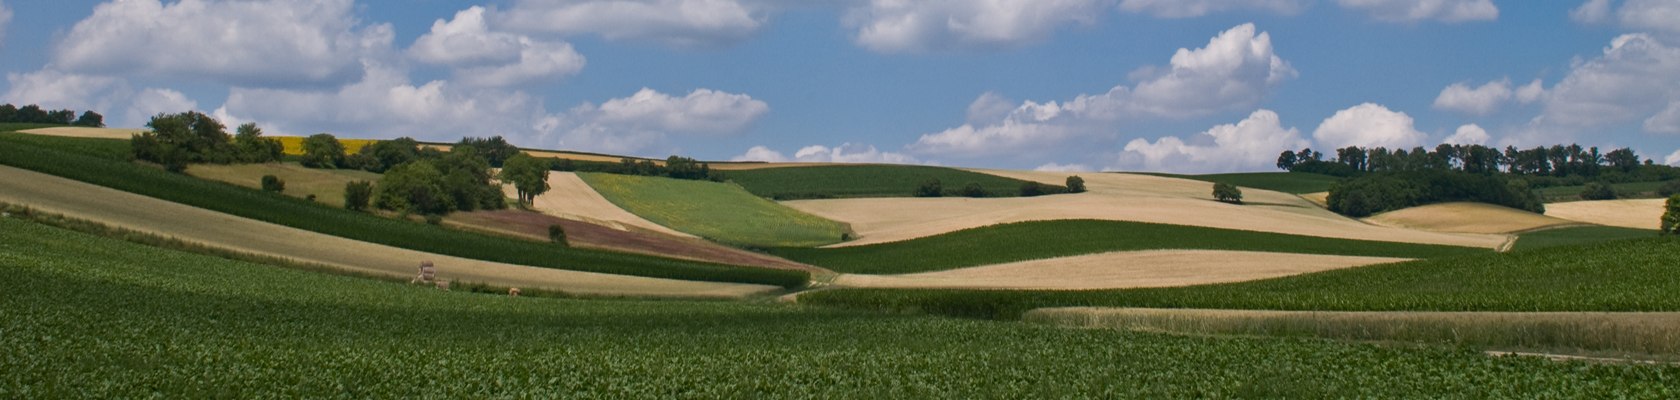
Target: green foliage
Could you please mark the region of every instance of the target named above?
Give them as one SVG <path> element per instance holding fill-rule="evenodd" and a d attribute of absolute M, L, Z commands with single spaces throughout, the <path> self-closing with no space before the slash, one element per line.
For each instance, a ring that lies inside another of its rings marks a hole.
<path fill-rule="evenodd" d="M 33 104 L 20 107 L 9 104 L 0 104 L 0 123 L 35 124 L 50 126 L 59 126 L 70 125 L 96 127 L 103 127 L 102 116 L 91 111 L 84 113 L 81 119 L 77 120 L 75 111 L 67 109 L 50 111 Z"/>
<path fill-rule="evenodd" d="M 1209 182 L 1230 184 L 1235 186 L 1275 191 L 1294 194 L 1325 192 L 1340 179 L 1334 176 L 1302 172 L 1268 172 L 1266 173 L 1234 173 L 1197 175 L 1151 174 L 1153 175 L 1198 180 Z"/>
<path fill-rule="evenodd" d="M 1119 251 L 1167 249 L 1207 249 L 1408 258 L 1428 258 L 1485 253 L 1490 251 L 1476 248 L 1342 239 L 1187 226 L 1122 221 L 1058 220 L 1023 222 L 970 229 L 934 236 L 897 242 L 848 247 L 803 249 L 791 248 L 770 249 L 770 253 L 789 259 L 846 273 L 893 274 L 925 272 L 1029 260 Z"/>
<path fill-rule="evenodd" d="M 364 164 L 361 168 L 373 172 L 383 172 L 392 167 L 420 159 L 419 142 L 411 138 L 403 137 L 397 139 L 377 141 L 364 147 L 358 154 L 367 156 L 360 163 Z"/>
<path fill-rule="evenodd" d="M 1027 181 L 1020 184 L 1018 192 L 1019 196 L 1024 197 L 1033 197 L 1046 194 L 1046 190 L 1045 185 L 1032 181 Z"/>
<path fill-rule="evenodd" d="M 548 226 L 548 235 L 551 242 L 562 245 L 569 245 L 563 226 L 556 224 Z"/>
<path fill-rule="evenodd" d="M 345 147 L 333 135 L 326 133 L 319 133 L 305 138 L 302 144 L 304 154 L 300 160 L 303 166 L 313 168 L 337 168 L 343 166 L 346 158 Z"/>
<path fill-rule="evenodd" d="M 264 191 L 279 193 L 284 191 L 285 187 L 285 181 L 274 175 L 265 175 L 261 177 L 261 189 Z"/>
<path fill-rule="evenodd" d="M 373 195 L 374 189 L 372 182 L 364 181 L 351 181 L 346 184 L 344 197 L 345 201 L 345 208 L 350 210 L 359 211 L 366 210 L 369 205 Z"/>
<path fill-rule="evenodd" d="M 105 123 L 103 121 L 103 116 L 100 114 L 91 110 L 86 111 L 75 121 L 71 125 L 82 127 L 101 128 L 105 127 Z"/>
<path fill-rule="evenodd" d="M 801 295 L 800 303 L 891 310 L 915 310 L 955 316 L 1012 319 L 1029 309 L 1060 306 L 1356 311 L 1680 311 L 1680 268 L 1680 241 L 1656 238 L 1608 242 L 1583 246 L 1562 246 L 1529 251 L 1461 256 L 1345 269 L 1249 282 L 1169 288 L 1081 291 L 889 290 L 832 290 Z"/>
<path fill-rule="evenodd" d="M 161 114 L 152 118 L 147 125 L 151 131 L 136 135 L 131 142 L 133 158 L 159 163 L 174 171 L 182 170 L 187 163 L 211 163 L 226 164 L 240 160 L 239 153 L 223 125 L 212 117 L 195 111 L 189 111 L 181 114 Z"/>
<path fill-rule="evenodd" d="M 1573 227 L 1542 230 L 1520 234 L 1511 251 L 1523 251 L 1562 246 L 1571 246 L 1619 240 L 1647 238 L 1655 236 L 1656 232 L 1650 230 L 1603 226 L 1581 226 Z"/>
<path fill-rule="evenodd" d="M 1455 348 L 1334 343 L 1318 340 L 1195 337 L 992 322 L 757 303 L 571 300 L 446 292 L 193 255 L 86 235 L 0 218 L 0 263 L 8 273 L 1 282 L 0 365 L 7 366 L 0 393 L 22 398 L 432 398 L 624 398 L 647 397 L 744 398 L 1080 398 L 1232 398 L 1270 394 L 1304 398 L 1604 397 L 1671 398 L 1675 367 L 1554 362 L 1536 358 L 1503 358 Z"/>
<path fill-rule="evenodd" d="M 110 155 L 109 144 L 124 145 L 122 141 L 98 139 L 60 138 L 43 139 L 23 134 L 0 134 L 0 163 L 175 202 L 291 227 L 380 244 L 453 256 L 540 267 L 688 280 L 753 283 L 792 287 L 803 286 L 809 278 L 806 272 L 730 266 L 647 256 L 562 247 L 477 234 L 394 220 L 282 196 L 272 196 L 256 190 L 174 174 L 128 162 L 122 154 Z"/>
<path fill-rule="evenodd" d="M 939 197 L 943 196 L 943 187 L 941 181 L 937 179 L 930 179 L 920 184 L 914 193 L 914 197 Z"/>
<path fill-rule="evenodd" d="M 1660 225 L 1660 231 L 1665 235 L 1680 234 L 1680 195 L 1675 195 L 1668 198 L 1665 203 L 1665 211 L 1662 217 Z"/>
<path fill-rule="evenodd" d="M 1662 182 L 1660 187 L 1654 192 L 1660 197 L 1665 198 L 1680 194 L 1680 180 L 1670 180 L 1672 181 Z"/>
<path fill-rule="evenodd" d="M 444 213 L 451 209 L 450 199 L 446 197 L 440 184 L 444 176 L 431 162 L 415 161 L 399 165 L 386 171 L 378 183 L 374 199 L 374 207 L 381 209 L 423 214 Z"/>
<path fill-rule="evenodd" d="M 846 229 L 842 224 L 796 210 L 751 194 L 733 184 L 712 182 L 598 173 L 579 173 L 580 177 L 613 204 L 655 223 L 722 243 L 752 247 L 796 247 L 817 246 L 836 243 Z"/>
<path fill-rule="evenodd" d="M 1608 184 L 1601 182 L 1593 182 L 1586 184 L 1579 196 L 1584 200 L 1612 200 L 1618 197 L 1616 191 Z"/>
<path fill-rule="evenodd" d="M 246 123 L 238 127 L 233 142 L 237 152 L 236 158 L 243 162 L 252 163 L 279 162 L 283 157 L 284 146 L 279 140 L 262 137 L 263 132 L 253 123 Z"/>
<path fill-rule="evenodd" d="M 1242 204 L 1242 200 L 1243 196 L 1241 190 L 1235 186 L 1225 183 L 1214 183 L 1212 191 L 1212 195 L 1217 201 L 1235 204 Z"/>
<path fill-rule="evenodd" d="M 1610 183 L 1606 184 L 1616 193 L 1618 198 L 1628 199 L 1639 198 L 1665 198 L 1669 195 L 1680 194 L 1680 180 L 1671 180 L 1667 181 L 1637 182 Z M 1555 186 L 1543 187 L 1536 189 L 1537 194 L 1546 202 L 1559 202 L 1583 200 L 1581 195 L 1588 187 L 1584 184 L 1568 184 Z M 1665 196 L 1663 190 L 1678 190 Z M 1664 189 L 1671 185 L 1673 189 Z"/>
<path fill-rule="evenodd" d="M 736 183 L 755 195 L 780 200 L 835 198 L 896 197 L 916 197 L 919 186 L 932 180 L 955 183 L 978 182 L 990 196 L 1014 196 L 1023 181 L 994 175 L 943 167 L 900 165 L 823 165 L 819 166 L 797 166 L 728 171 L 727 179 Z"/>
<path fill-rule="evenodd" d="M 1067 189 L 1068 193 L 1082 193 L 1087 191 L 1083 178 L 1078 176 L 1069 176 L 1066 180 L 1065 186 Z"/>
<path fill-rule="evenodd" d="M 444 217 L 440 214 L 424 214 L 424 220 L 427 224 L 432 225 L 441 225 Z"/>
<path fill-rule="evenodd" d="M 524 204 L 531 204 L 535 198 L 550 189 L 547 180 L 549 166 L 543 161 L 522 153 L 517 153 L 506 160 L 498 178 L 500 180 L 514 185 L 520 202 Z"/>
<path fill-rule="evenodd" d="M 1539 197 L 1521 180 L 1508 179 L 1502 176 L 1431 170 L 1424 171 L 1393 173 L 1374 173 L 1348 179 L 1332 186 L 1328 197 L 1329 209 L 1351 217 L 1363 217 L 1378 213 L 1421 205 L 1460 201 L 1481 202 L 1541 213 L 1545 210 Z"/>
<path fill-rule="evenodd" d="M 520 149 L 507 142 L 500 136 L 493 136 L 488 138 L 466 137 L 454 145 L 451 149 L 471 148 L 484 157 L 490 166 L 500 168 L 510 158 L 516 154 L 523 153 Z"/>
<path fill-rule="evenodd" d="M 964 186 L 960 193 L 961 196 L 973 198 L 978 198 L 987 197 L 987 193 L 982 185 L 975 182 L 970 182 Z"/>

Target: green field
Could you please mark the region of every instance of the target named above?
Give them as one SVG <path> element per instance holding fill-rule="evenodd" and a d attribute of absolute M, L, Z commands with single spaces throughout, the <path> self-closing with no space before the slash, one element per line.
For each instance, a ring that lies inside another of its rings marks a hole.
<path fill-rule="evenodd" d="M 843 224 L 801 212 L 754 195 L 733 184 L 653 177 L 597 173 L 578 173 L 580 177 L 609 201 L 630 212 L 664 226 L 726 244 L 754 247 L 791 247 L 818 246 L 840 242 L 847 230 Z"/>
<path fill-rule="evenodd" d="M 787 287 L 803 286 L 809 277 L 805 272 L 730 266 L 566 247 L 507 239 L 375 216 L 228 184 L 197 179 L 126 161 L 126 151 L 114 154 L 113 149 L 127 147 L 126 142 L 119 140 L 46 137 L 0 132 L 0 163 L 220 212 L 326 234 L 398 247 L 475 259 L 572 270 L 691 280 L 772 284 Z"/>
<path fill-rule="evenodd" d="M 1571 246 L 1619 240 L 1651 238 L 1657 236 L 1657 231 L 1617 227 L 1601 226 L 1581 226 L 1537 231 L 1520 234 L 1518 241 L 1513 245 L 1512 251 L 1523 251 L 1562 246 Z"/>
<path fill-rule="evenodd" d="M 1636 182 L 1611 184 L 1617 193 L 1619 198 L 1635 199 L 1640 198 L 1660 198 L 1656 191 L 1667 182 L 1657 181 L 1659 182 Z M 1541 188 L 1537 190 L 1544 202 L 1558 202 L 1577 201 L 1581 200 L 1580 195 L 1586 186 L 1580 186 L 1564 186 Z"/>
<path fill-rule="evenodd" d="M 890 197 L 912 197 L 917 189 L 929 180 L 938 179 L 948 196 L 954 196 L 969 183 L 978 183 L 990 197 L 1017 197 L 1024 181 L 993 175 L 943 167 L 896 165 L 836 165 L 769 168 L 720 172 L 725 178 L 738 184 L 754 195 L 779 200 L 835 198 Z"/>
<path fill-rule="evenodd" d="M 1057 220 L 1014 223 L 977 228 L 899 242 L 840 248 L 790 248 L 772 249 L 771 254 L 844 273 L 897 274 L 933 271 L 1028 260 L 1118 251 L 1166 249 L 1207 249 L 1408 258 L 1425 258 L 1484 253 L 1489 250 L 1463 247 L 1340 239 L 1188 226 L 1119 221 L 1077 220 Z"/>
<path fill-rule="evenodd" d="M 1160 173 L 1151 173 L 1147 175 L 1162 176 L 1231 184 L 1236 186 L 1268 190 L 1294 194 L 1303 194 L 1329 191 L 1330 187 L 1341 179 L 1333 176 L 1310 173 L 1280 172 L 1261 172 L 1259 173 L 1235 173 L 1192 175 L 1184 175 Z"/>
<path fill-rule="evenodd" d="M 1068 306 L 1360 311 L 1680 311 L 1680 262 L 1680 239 L 1651 238 L 1507 253 L 1494 253 L 1360 267 L 1248 282 L 1175 288 L 1053 292 L 1037 291 L 923 290 L 854 289 L 813 292 L 800 296 L 801 303 L 892 310 L 912 310 L 968 317 L 1012 319 L 1033 308 Z"/>
<path fill-rule="evenodd" d="M 153 248 L 0 217 L 0 311 L 0 367 L 0 398 L 523 398 L 527 397 L 768 398 L 1051 398 L 1284 397 L 1303 398 L 1592 397 L 1657 398 L 1673 396 L 1677 367 L 1562 363 L 1536 358 L 1489 357 L 1469 349 L 1421 346 L 1385 346 L 1296 339 L 1190 337 L 763 304 L 704 302 L 582 301 L 456 293 L 299 271 Z"/>

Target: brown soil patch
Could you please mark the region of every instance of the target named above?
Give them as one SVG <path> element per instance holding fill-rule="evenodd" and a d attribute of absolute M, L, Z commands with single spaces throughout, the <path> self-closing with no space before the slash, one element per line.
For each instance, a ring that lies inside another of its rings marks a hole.
<path fill-rule="evenodd" d="M 1577 224 L 1576 222 L 1501 206 L 1482 203 L 1455 202 L 1419 206 L 1384 213 L 1364 219 L 1373 224 L 1439 232 L 1480 233 L 1490 234 L 1523 232 L 1538 229 Z"/>
<path fill-rule="evenodd" d="M 738 298 L 775 292 L 780 288 L 764 285 L 700 282 L 606 274 L 524 266 L 439 255 L 342 238 L 238 217 L 16 168 L 0 166 L 0 201 L 27 206 L 44 211 L 231 250 L 326 265 L 356 272 L 402 277 L 412 276 L 421 260 L 433 260 L 442 279 L 484 283 L 500 286 L 548 289 L 580 294 L 695 298 Z"/>
<path fill-rule="evenodd" d="M 88 138 L 130 140 L 133 135 L 148 131 L 141 129 L 92 128 L 86 127 L 52 127 L 17 131 L 20 133 L 53 136 Z"/>
<path fill-rule="evenodd" d="M 1569 220 L 1602 225 L 1651 230 L 1660 229 L 1660 219 L 1664 211 L 1666 199 L 1635 199 L 1626 200 L 1578 201 L 1546 204 L 1546 215 Z"/>
<path fill-rule="evenodd" d="M 832 283 L 842 287 L 1079 290 L 1182 286 L 1255 280 L 1360 266 L 1404 261 L 1406 259 L 1254 252 L 1190 250 L 1153 250 L 1147 251 L 1119 252 L 1028 261 L 934 272 L 890 276 L 845 274 Z"/>
<path fill-rule="evenodd" d="M 802 270 L 814 272 L 829 272 L 824 269 L 772 256 L 729 247 L 699 239 L 681 238 L 635 229 L 621 230 L 581 221 L 571 220 L 534 212 L 517 210 L 498 210 L 450 214 L 445 221 L 471 229 L 480 229 L 537 241 L 547 241 L 548 227 L 557 224 L 563 227 L 572 246 L 642 254 L 732 265 L 752 266 L 768 268 Z"/>

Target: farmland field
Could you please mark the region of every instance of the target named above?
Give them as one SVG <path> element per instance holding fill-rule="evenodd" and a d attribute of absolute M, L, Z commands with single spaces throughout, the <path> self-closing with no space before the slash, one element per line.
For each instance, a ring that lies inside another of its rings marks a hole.
<path fill-rule="evenodd" d="M 687 302 L 585 301 L 453 293 L 276 268 L 131 244 L 0 218 L 0 279 L 1 347 L 0 397 L 47 398 L 188 397 L 731 397 L 1109 397 L 1132 398 L 1189 397 L 1666 397 L 1674 394 L 1675 367 L 1558 363 L 1536 358 L 1490 357 L 1465 349 L 1337 343 L 1318 340 L 1186 337 L 762 304 Z"/>
<path fill-rule="evenodd" d="M 282 163 L 242 164 L 219 165 L 215 164 L 197 164 L 190 166 L 186 172 L 195 177 L 229 183 L 250 188 L 261 189 L 261 177 L 273 174 L 285 182 L 284 194 L 300 198 L 314 195 L 317 201 L 330 206 L 343 207 L 345 184 L 354 181 L 378 182 L 379 174 L 359 170 L 306 168 L 294 162 Z"/>
<path fill-rule="evenodd" d="M 846 289 L 806 293 L 798 300 L 803 303 L 892 310 L 914 310 L 958 316 L 1012 319 L 1033 308 L 1076 306 L 1351 311 L 1680 311 L 1680 296 L 1673 295 L 1680 287 L 1680 242 L 1666 238 L 1650 238 L 1514 252 L 1463 256 L 1352 268 L 1258 281 L 1177 288 L 1055 292 L 1039 291 Z"/>
<path fill-rule="evenodd" d="M 116 189 L 271 223 L 353 239 L 403 248 L 487 261 L 594 272 L 678 279 L 767 284 L 790 287 L 803 286 L 808 276 L 803 272 L 729 266 L 563 247 L 470 233 L 365 214 L 227 184 L 202 180 L 114 158 L 104 148 L 113 142 L 127 147 L 120 141 L 93 139 L 54 138 L 50 141 L 21 140 L 10 134 L 0 134 L 0 163 Z M 57 143 L 70 143 L 67 151 L 61 151 Z"/>
<path fill-rule="evenodd" d="M 1610 185 L 1618 193 L 1618 198 L 1629 199 L 1640 199 L 1661 197 L 1657 194 L 1658 189 L 1667 182 L 1657 181 L 1659 182 L 1641 182 L 1615 183 Z M 1562 186 L 1542 188 L 1536 190 L 1545 202 L 1568 202 L 1581 200 L 1580 195 L 1586 186 Z"/>
<path fill-rule="evenodd" d="M 1475 248 L 1328 238 L 1249 231 L 1123 221 L 1058 220 L 1025 222 L 969 229 L 941 235 L 890 243 L 834 248 L 776 248 L 770 252 L 782 257 L 847 273 L 892 274 L 914 273 L 1046 258 L 1131 250 L 1188 249 L 1233 250 L 1407 258 L 1424 258 L 1483 253 L 1488 250 Z"/>
<path fill-rule="evenodd" d="M 303 154 L 303 143 L 306 138 L 297 136 L 270 136 L 270 138 L 280 141 L 283 146 L 283 154 L 295 156 Z M 338 138 L 338 141 L 344 146 L 346 154 L 356 154 L 364 147 L 378 141 L 377 140 L 367 139 Z"/>
<path fill-rule="evenodd" d="M 1561 246 L 1570 246 L 1619 240 L 1634 239 L 1644 239 L 1657 236 L 1657 232 L 1653 230 L 1636 229 L 1604 226 L 1580 226 L 1536 231 L 1521 234 L 1512 249 L 1514 251 L 1530 250 Z"/>
<path fill-rule="evenodd" d="M 751 194 L 734 184 L 598 173 L 579 173 L 579 177 L 612 203 L 643 218 L 673 229 L 727 244 L 760 247 L 795 247 L 818 246 L 840 242 L 847 228 L 842 224 L 798 211 Z"/>
<path fill-rule="evenodd" d="M 1302 194 L 1328 191 L 1331 185 L 1342 179 L 1333 176 L 1310 173 L 1284 172 L 1261 172 L 1257 173 L 1235 173 L 1192 175 L 1169 174 L 1163 173 L 1151 173 L 1150 175 L 1198 180 L 1219 183 L 1225 183 L 1242 187 L 1270 190 L 1294 194 Z"/>
<path fill-rule="evenodd" d="M 1487 203 L 1465 202 L 1451 202 L 1423 205 L 1385 212 L 1362 220 L 1379 225 L 1442 232 L 1485 233 L 1503 233 L 1520 232 L 1558 226 L 1577 225 L 1581 223 Z"/>
<path fill-rule="evenodd" d="M 1020 186 L 1026 181 L 943 167 L 896 165 L 835 165 L 831 166 L 805 166 L 722 171 L 723 176 L 757 196 L 781 200 L 831 198 L 890 197 L 911 197 L 924 182 L 937 178 L 950 197 L 970 183 L 979 184 L 987 193 L 986 197 L 1013 197 L 1019 195 Z"/>

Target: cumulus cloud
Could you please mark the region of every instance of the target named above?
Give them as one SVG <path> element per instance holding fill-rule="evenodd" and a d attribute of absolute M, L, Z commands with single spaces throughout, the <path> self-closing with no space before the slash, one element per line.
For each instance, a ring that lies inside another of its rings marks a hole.
<path fill-rule="evenodd" d="M 52 57 L 52 67 L 79 74 L 139 74 L 206 79 L 244 86 L 281 86 L 338 84 L 355 81 L 362 71 L 361 62 L 370 53 L 388 51 L 394 36 L 389 24 L 362 26 L 354 15 L 352 0 L 273 0 L 226 2 L 187 0 L 166 4 L 156 0 L 125 0 L 99 4 L 91 16 L 77 23 L 65 36 Z"/>
<path fill-rule="evenodd" d="M 128 121 L 123 126 L 137 127 L 142 126 L 149 122 L 152 116 L 165 113 L 176 113 L 199 110 L 198 103 L 180 92 L 168 89 L 149 88 L 136 94 L 124 114 L 124 121 Z M 230 121 L 221 121 L 225 124 Z"/>
<path fill-rule="evenodd" d="M 1111 134 L 1117 122 L 1136 117 L 1183 118 L 1254 106 L 1276 85 L 1296 75 L 1296 71 L 1273 52 L 1269 34 L 1257 31 L 1252 24 L 1243 24 L 1223 32 L 1198 49 L 1179 49 L 1165 68 L 1146 68 L 1131 74 L 1140 81 L 1134 86 L 1117 86 L 1102 94 L 1078 96 L 1065 102 L 1045 102 L 1026 101 L 1003 116 L 989 121 L 974 121 L 978 109 L 993 110 L 1001 97 L 993 98 L 994 94 L 984 95 L 970 107 L 970 123 L 922 136 L 908 148 L 914 153 L 977 157 L 1007 152 L 1020 153 L 1020 149 L 1040 149 L 1071 138 Z"/>
<path fill-rule="evenodd" d="M 562 147 L 609 152 L 635 152 L 647 149 L 671 134 L 705 135 L 714 136 L 735 134 L 744 131 L 770 110 L 768 104 L 745 94 L 737 94 L 707 89 L 696 89 L 681 98 L 644 88 L 628 97 L 612 99 L 598 105 L 586 103 L 573 108 L 556 119 L 558 143 Z"/>
<path fill-rule="evenodd" d="M 1511 99 L 1513 95 L 1509 80 L 1491 81 L 1477 88 L 1470 88 L 1466 83 L 1455 83 L 1442 90 L 1434 102 L 1433 108 L 1475 115 L 1485 115 L 1494 111 L 1503 103 Z"/>
<path fill-rule="evenodd" d="M 741 1 L 733 0 L 519 0 L 507 9 L 497 13 L 495 17 L 512 31 L 568 35 L 595 34 L 610 40 L 647 40 L 680 47 L 721 45 L 740 41 L 753 35 L 765 22 L 765 12 Z"/>
<path fill-rule="evenodd" d="M 1664 158 L 1664 164 L 1675 166 L 1680 166 L 1680 149 L 1675 151 Z"/>
<path fill-rule="evenodd" d="M 1659 31 L 1671 33 L 1680 33 L 1680 6 L 1680 2 L 1669 0 L 1626 0 L 1617 11 L 1617 17 L 1623 26 L 1634 29 Z"/>
<path fill-rule="evenodd" d="M 1341 7 L 1363 11 L 1379 20 L 1393 22 L 1414 22 L 1426 20 L 1436 20 L 1446 22 L 1486 21 L 1496 20 L 1500 12 L 1491 0 L 1335 0 Z"/>
<path fill-rule="evenodd" d="M 1013 47 L 1041 40 L 1061 26 L 1091 24 L 1111 2 L 1107 0 L 999 0 L 981 1 L 959 0 L 871 0 L 850 10 L 845 18 L 845 24 L 856 30 L 856 43 L 876 52 L 894 53 L 962 49 Z"/>
<path fill-rule="evenodd" d="M 1443 140 L 1444 144 L 1467 145 L 1486 145 L 1491 138 L 1489 134 L 1482 128 L 1475 124 L 1468 124 L 1458 127 L 1454 134 Z"/>
<path fill-rule="evenodd" d="M 485 20 L 485 8 L 475 6 L 459 12 L 450 21 L 438 20 L 432 25 L 431 31 L 417 39 L 407 52 L 415 59 L 427 63 L 455 66 L 456 80 L 466 85 L 482 87 L 510 87 L 573 75 L 581 71 L 586 63 L 585 57 L 577 53 L 569 43 L 539 41 L 526 36 L 491 30 Z"/>
<path fill-rule="evenodd" d="M 1314 132 L 1313 137 L 1322 147 L 1339 148 L 1350 146 L 1400 148 L 1409 148 L 1422 144 L 1426 135 L 1414 129 L 1414 119 L 1403 112 L 1392 111 L 1381 105 L 1370 103 L 1365 103 L 1337 112 L 1322 122 Z"/>
<path fill-rule="evenodd" d="M 1034 168 L 1034 171 L 1051 172 L 1090 172 L 1094 170 L 1084 164 L 1060 164 L 1052 162 L 1053 163 L 1047 163 Z"/>
<path fill-rule="evenodd" d="M 1273 165 L 1281 149 L 1303 148 L 1310 145 L 1295 128 L 1284 128 L 1275 112 L 1262 109 L 1254 112 L 1238 123 L 1215 126 L 1186 140 L 1175 137 L 1162 137 L 1153 142 L 1140 138 L 1130 141 L 1125 147 L 1120 157 L 1122 167 L 1138 167 L 1155 171 L 1198 172 L 1264 169 Z"/>
<path fill-rule="evenodd" d="M 884 152 L 871 145 L 846 143 L 835 147 L 816 145 L 807 146 L 800 149 L 790 158 L 779 152 L 764 146 L 754 146 L 741 155 L 732 158 L 733 161 L 796 162 L 866 163 L 909 164 L 916 164 L 920 162 L 914 157 L 900 153 Z"/>
<path fill-rule="evenodd" d="M 1571 11 L 1570 14 L 1571 19 L 1579 23 L 1589 24 L 1593 24 L 1605 22 L 1609 17 L 1611 13 L 1611 5 L 1609 0 L 1589 0 Z"/>
<path fill-rule="evenodd" d="M 1514 93 L 1516 99 L 1519 103 L 1526 104 L 1534 102 L 1540 99 L 1545 95 L 1545 90 L 1540 79 L 1535 79 L 1530 83 L 1516 89 Z"/>
<path fill-rule="evenodd" d="M 1305 7 L 1304 0 L 1122 0 L 1119 5 L 1121 10 L 1133 13 L 1142 13 L 1162 18 L 1182 18 L 1197 17 L 1218 12 L 1237 10 L 1258 10 L 1284 14 L 1294 14 L 1299 12 Z"/>
<path fill-rule="evenodd" d="M 1648 132 L 1677 132 L 1680 127 L 1668 111 L 1680 106 L 1680 47 L 1671 47 L 1647 34 L 1629 34 L 1616 37 L 1599 57 L 1578 63 L 1568 75 L 1551 88 L 1545 98 L 1543 114 L 1534 122 L 1536 126 L 1564 129 L 1601 127 L 1612 124 L 1641 121 Z"/>
<path fill-rule="evenodd" d="M 12 12 L 3 1 L 0 1 L 0 45 L 3 45 L 9 23 L 12 17 Z"/>

